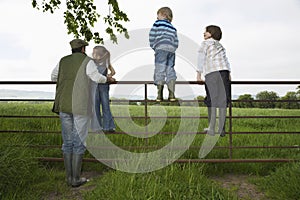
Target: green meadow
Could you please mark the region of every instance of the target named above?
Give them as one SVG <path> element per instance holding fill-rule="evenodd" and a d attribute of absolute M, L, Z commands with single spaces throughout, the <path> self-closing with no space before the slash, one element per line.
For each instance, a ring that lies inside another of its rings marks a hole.
<path fill-rule="evenodd" d="M 247 175 L 253 177 L 246 181 L 256 186 L 257 190 L 263 193 L 265 199 L 300 199 L 300 193 L 300 162 L 282 163 L 278 162 L 264 163 L 174 163 L 156 171 L 144 173 L 128 173 L 112 169 L 101 163 L 84 162 L 83 172 L 91 176 L 90 182 L 78 189 L 71 189 L 66 186 L 63 162 L 43 162 L 36 159 L 42 157 L 62 158 L 61 148 L 60 121 L 56 114 L 51 112 L 52 103 L 2 102 L 0 106 L 0 131 L 0 191 L 0 199 L 121 199 L 233 199 L 240 199 L 237 193 L 237 188 L 225 188 L 212 177 L 221 177 L 228 174 Z M 129 106 L 111 105 L 112 111 L 118 126 L 116 132 L 123 132 L 125 127 L 128 132 L 144 132 L 145 138 L 135 137 L 125 134 L 111 134 L 107 136 L 114 144 L 128 151 L 143 153 L 154 151 L 163 147 L 171 142 L 178 132 L 202 132 L 207 125 L 207 119 L 206 108 L 202 107 L 198 108 L 185 106 L 159 106 L 155 105 L 148 107 L 147 116 L 157 116 L 161 114 L 170 118 L 151 118 L 146 121 L 142 118 L 145 114 L 144 106 Z M 291 159 L 300 160 L 300 134 L 263 134 L 232 134 L 232 159 Z M 232 132 L 300 132 L 300 118 L 232 118 Z M 300 109 L 285 109 L 233 108 L 233 116 L 300 116 Z M 204 159 L 228 159 L 230 152 L 228 147 L 230 138 L 228 134 L 223 138 L 219 138 L 213 150 Z M 197 134 L 190 147 L 179 159 L 198 159 L 199 150 L 205 138 L 205 134 Z M 158 131 L 172 134 L 156 134 L 146 137 L 150 133 Z M 92 154 L 87 151 L 84 158 L 93 158 Z M 251 147 L 260 146 L 274 148 L 243 148 L 243 146 Z M 131 115 L 133 119 L 121 118 L 127 114 Z M 28 117 L 23 118 L 19 117 L 2 117 L 8 115 Z M 188 116 L 200 116 L 200 119 L 188 118 Z M 229 131 L 229 120 L 227 119 L 226 130 Z M 293 148 L 276 148 L 278 147 L 295 147 Z M 27 116 L 39 116 L 34 118 L 30 118 Z M 27 133 L 30 129 L 33 133 Z"/>

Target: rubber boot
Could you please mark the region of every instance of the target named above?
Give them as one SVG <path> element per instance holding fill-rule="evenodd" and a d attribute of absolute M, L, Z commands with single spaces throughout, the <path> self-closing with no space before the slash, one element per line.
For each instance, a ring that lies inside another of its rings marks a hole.
<path fill-rule="evenodd" d="M 219 119 L 218 132 L 222 138 L 223 137 L 224 137 L 226 133 L 225 130 L 226 114 L 226 110 L 227 112 L 226 108 L 219 108 Z"/>
<path fill-rule="evenodd" d="M 206 130 L 207 134 L 213 136 L 215 135 L 215 131 L 216 117 L 216 109 L 215 107 L 212 107 L 208 108 L 209 112 L 208 110 L 209 120 L 209 126 Z"/>
<path fill-rule="evenodd" d="M 175 80 L 169 80 L 171 81 L 167 84 L 168 88 L 169 94 L 168 100 L 171 101 L 176 101 L 175 94 Z"/>
<path fill-rule="evenodd" d="M 158 89 L 157 97 L 156 101 L 161 102 L 159 101 L 163 101 L 163 91 L 164 85 L 157 85 L 157 91 Z"/>
<path fill-rule="evenodd" d="M 72 185 L 72 153 L 64 153 L 64 163 L 66 174 L 67 185 L 70 186 Z"/>
<path fill-rule="evenodd" d="M 81 172 L 82 163 L 83 155 L 81 154 L 73 154 L 72 161 L 72 176 L 73 174 L 72 181 L 72 187 L 78 187 L 86 183 L 87 181 L 87 179 L 85 178 L 80 178 Z"/>

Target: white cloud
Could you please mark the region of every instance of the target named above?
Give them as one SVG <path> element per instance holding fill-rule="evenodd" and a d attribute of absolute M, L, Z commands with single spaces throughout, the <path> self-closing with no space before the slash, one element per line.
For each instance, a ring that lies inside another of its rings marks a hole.
<path fill-rule="evenodd" d="M 125 24 L 129 31 L 141 28 L 150 28 L 156 19 L 156 11 L 163 6 L 168 6 L 174 11 L 174 19 L 173 23 L 179 32 L 200 44 L 205 26 L 212 24 L 220 25 L 223 31 L 223 37 L 221 41 L 225 47 L 232 67 L 232 75 L 235 80 L 269 79 L 294 80 L 299 80 L 300 70 L 300 42 L 298 34 L 300 30 L 300 3 L 296 0 L 275 1 L 271 0 L 256 0 L 250 1 L 230 0 L 226 1 L 220 0 L 193 0 L 181 1 L 168 0 L 164 1 L 158 0 L 147 1 L 143 0 L 119 0 L 120 9 L 127 13 L 131 21 Z M 1 41 L 0 59 L 0 80 L 49 80 L 51 71 L 61 57 L 70 53 L 69 42 L 73 37 L 66 34 L 66 28 L 63 22 L 63 14 L 61 10 L 55 14 L 43 13 L 32 8 L 31 1 L 15 0 L 1 0 L 0 8 L 1 27 L 0 31 Z M 109 13 L 106 2 L 99 1 L 98 9 L 105 14 Z M 127 69 L 120 67 L 117 74 L 125 74 Z M 98 24 L 96 29 L 103 32 L 104 24 Z M 87 49 L 89 55 L 94 44 L 92 42 Z M 196 75 L 188 74 L 186 79 L 192 79 Z"/>

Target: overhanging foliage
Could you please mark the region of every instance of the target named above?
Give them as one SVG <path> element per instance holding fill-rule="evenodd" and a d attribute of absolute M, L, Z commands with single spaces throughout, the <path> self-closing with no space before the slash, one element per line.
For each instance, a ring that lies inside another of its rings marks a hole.
<path fill-rule="evenodd" d="M 64 12 L 64 22 L 67 26 L 68 34 L 73 34 L 75 38 L 83 37 L 87 41 L 95 40 L 93 41 L 98 44 L 104 42 L 102 36 L 100 36 L 99 32 L 95 32 L 92 30 L 96 22 L 100 19 L 102 19 L 107 26 L 105 30 L 108 35 L 109 33 L 110 38 L 113 42 L 117 43 L 117 39 L 116 32 L 123 34 L 127 38 L 129 38 L 128 32 L 126 28 L 120 22 L 128 22 L 129 20 L 127 16 L 124 12 L 119 9 L 118 0 L 108 0 L 108 5 L 112 8 L 109 14 L 101 18 L 101 16 L 96 9 L 96 3 L 92 0 L 67 0 L 65 1 L 67 8 Z M 56 10 L 60 9 L 62 2 L 59 0 L 32 0 L 32 7 L 45 12 L 49 12 L 53 14 Z"/>

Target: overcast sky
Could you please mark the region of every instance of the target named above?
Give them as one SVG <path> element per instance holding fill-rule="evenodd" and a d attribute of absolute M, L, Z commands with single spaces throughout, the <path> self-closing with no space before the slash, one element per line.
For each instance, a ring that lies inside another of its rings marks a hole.
<path fill-rule="evenodd" d="M 212 24 L 218 25 L 222 28 L 223 36 L 221 42 L 227 50 L 227 55 L 231 65 L 233 80 L 299 80 L 300 74 L 300 0 L 254 0 L 250 1 L 232 0 L 164 0 L 119 0 L 120 9 L 127 13 L 130 21 L 124 25 L 131 31 L 150 28 L 156 19 L 156 11 L 163 6 L 169 6 L 173 11 L 174 18 L 172 24 L 176 27 L 179 34 L 185 36 L 199 46 L 203 39 L 203 33 L 205 26 Z M 50 80 L 50 75 L 52 70 L 58 62 L 60 58 L 70 53 L 69 41 L 73 38 L 68 34 L 63 21 L 62 10 L 54 14 L 43 13 L 32 8 L 30 0 L 0 0 L 0 18 L 1 22 L 0 33 L 1 50 L 0 55 L 0 80 Z M 135 55 L 127 54 L 121 58 L 114 60 L 114 66 L 117 72 L 116 79 L 126 81 L 127 73 L 143 65 L 153 65 L 153 53 L 151 49 L 145 49 Z M 183 59 L 177 58 L 176 70 L 183 78 L 179 80 L 195 80 L 196 75 L 193 66 L 184 63 Z M 255 94 L 257 89 L 262 90 L 271 87 L 262 86 L 255 89 L 237 87 L 234 92 L 238 94 L 249 93 Z M 289 90 L 295 90 L 296 85 L 270 88 L 282 96 Z M 107 14 L 108 8 L 106 1 L 94 0 L 102 13 Z M 188 48 L 183 39 L 179 42 L 180 48 Z M 96 28 L 99 32 L 104 30 L 103 24 L 99 23 Z M 87 54 L 91 53 L 94 44 L 90 43 L 87 49 Z M 131 62 L 132 57 L 139 57 L 141 62 Z M 146 79 L 152 80 L 152 73 Z M 188 53 L 197 55 L 197 51 Z M 112 54 L 112 60 L 118 56 Z M 8 86 L 0 86 L 2 89 Z M 105 39 L 109 38 L 105 35 Z"/>

